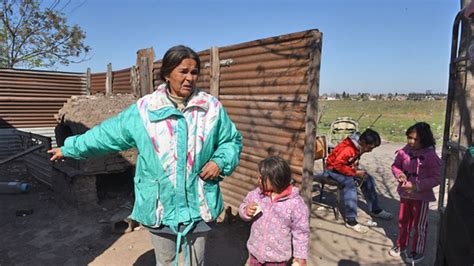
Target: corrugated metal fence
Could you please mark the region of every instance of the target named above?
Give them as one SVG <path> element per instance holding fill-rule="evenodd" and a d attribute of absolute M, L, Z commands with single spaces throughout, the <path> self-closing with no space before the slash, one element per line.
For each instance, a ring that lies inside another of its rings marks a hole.
<path fill-rule="evenodd" d="M 13 127 L 17 128 L 40 127 L 53 127 L 57 124 L 54 116 L 71 95 L 82 95 L 86 94 L 86 75 L 81 73 L 70 73 L 5 69 L 0 69 L 0 128 L 6 128 Z"/>
<path fill-rule="evenodd" d="M 132 93 L 131 76 L 131 68 L 121 69 L 123 70 L 112 71 L 111 75 L 112 87 L 113 93 Z M 105 94 L 106 90 L 107 75 L 106 71 L 101 73 L 95 73 L 91 75 L 91 90 L 92 94 L 101 93 Z"/>
<path fill-rule="evenodd" d="M 228 66 L 223 66 L 220 70 L 220 79 L 219 98 L 225 107 L 229 115 L 243 136 L 244 145 L 240 164 L 231 178 L 226 178 L 222 185 L 225 200 L 232 208 L 237 208 L 248 191 L 256 187 L 256 178 L 258 174 L 258 162 L 269 155 L 280 155 L 290 163 L 294 179 L 298 184 L 302 182 L 304 160 L 305 155 L 304 151 L 306 134 L 308 96 L 310 92 L 309 75 L 309 69 L 311 65 L 312 45 L 320 36 L 314 32 L 303 32 L 294 34 L 272 38 L 226 47 L 219 49 L 219 59 L 233 62 Z M 305 143 L 312 146 L 312 143 Z"/>
<path fill-rule="evenodd" d="M 104 93 L 105 95 L 106 73 L 104 72 L 100 73 L 95 73 L 91 75 L 91 88 L 92 94 L 100 93 Z"/>
<path fill-rule="evenodd" d="M 218 97 L 225 107 L 229 115 L 244 137 L 244 145 L 240 164 L 232 176 L 222 181 L 221 186 L 226 204 L 236 210 L 245 195 L 252 189 L 256 187 L 257 167 L 258 162 L 269 155 L 280 155 L 290 163 L 294 180 L 301 185 L 305 179 L 311 178 L 313 168 L 315 123 L 319 85 L 319 72 L 321 41 L 321 33 L 315 30 L 301 32 L 268 38 L 215 49 L 215 56 L 212 49 L 199 52 L 201 63 L 201 71 L 197 86 Z M 122 70 L 109 72 L 112 78 L 112 92 L 133 92 L 130 68 Z M 92 74 L 92 92 L 106 92 L 107 73 Z M 161 59 L 153 63 L 153 89 L 163 82 L 159 76 Z M 306 186 L 302 185 L 304 193 L 310 198 L 311 185 L 308 180 Z M 218 67 L 213 62 L 213 56 L 217 57 Z M 212 83 L 213 79 L 217 81 L 214 90 Z"/>
<path fill-rule="evenodd" d="M 22 150 L 16 129 L 46 136 L 52 138 L 54 143 L 54 128 L 56 125 L 56 120 L 54 116 L 67 100 L 73 95 L 82 95 L 86 94 L 86 73 L 74 73 L 43 71 L 22 70 L 12 69 L 0 69 L 0 158 L 4 158 L 14 154 Z"/>
<path fill-rule="evenodd" d="M 252 189 L 256 187 L 257 167 L 258 162 L 269 155 L 280 155 L 290 163 L 294 180 L 301 185 L 306 199 L 310 198 L 312 185 L 311 178 L 314 160 L 314 144 L 319 76 L 321 41 L 321 33 L 315 30 L 301 32 L 268 38 L 220 48 L 214 47 L 199 53 L 201 60 L 201 73 L 197 86 L 218 97 L 244 138 L 244 145 L 240 164 L 233 175 L 222 182 L 222 190 L 226 204 L 236 210 L 245 195 Z M 87 81 L 85 74 L 45 72 L 40 74 L 30 71 L 0 70 L 0 87 L 4 93 L 0 94 L 1 114 L 7 125 L 21 127 L 46 125 L 51 126 L 57 125 L 53 116 L 68 98 L 72 95 L 86 94 Z M 91 74 L 90 87 L 92 94 L 106 92 L 108 85 L 112 93 L 133 93 L 133 76 L 134 67 L 112 72 L 110 64 L 107 73 Z M 152 66 L 153 89 L 162 82 L 159 77 L 161 61 L 155 61 Z"/>

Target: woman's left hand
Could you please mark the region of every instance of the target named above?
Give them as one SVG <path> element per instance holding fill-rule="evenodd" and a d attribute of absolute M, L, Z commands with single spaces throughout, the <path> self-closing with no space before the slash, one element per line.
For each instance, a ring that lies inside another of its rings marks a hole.
<path fill-rule="evenodd" d="M 214 179 L 218 177 L 220 173 L 220 170 L 218 166 L 215 162 L 211 160 L 212 161 L 207 162 L 202 169 L 200 174 L 198 175 L 200 176 L 202 180 L 206 180 L 210 178 L 210 179 Z"/>

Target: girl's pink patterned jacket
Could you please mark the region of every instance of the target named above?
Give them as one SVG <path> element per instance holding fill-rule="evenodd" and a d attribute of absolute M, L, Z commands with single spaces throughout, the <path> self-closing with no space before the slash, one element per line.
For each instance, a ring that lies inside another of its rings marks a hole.
<path fill-rule="evenodd" d="M 269 196 L 263 195 L 262 191 L 258 188 L 248 193 L 239 209 L 239 213 L 241 218 L 247 221 L 252 220 L 251 233 L 247 245 L 249 251 L 260 263 L 271 262 L 280 262 L 289 261 L 292 257 L 304 259 L 307 259 L 310 232 L 309 228 L 308 213 L 308 209 L 299 193 L 299 188 L 293 187 L 290 194 L 273 202 Z M 248 204 L 256 201 L 260 205 L 262 212 L 253 217 L 247 217 L 245 208 Z"/>

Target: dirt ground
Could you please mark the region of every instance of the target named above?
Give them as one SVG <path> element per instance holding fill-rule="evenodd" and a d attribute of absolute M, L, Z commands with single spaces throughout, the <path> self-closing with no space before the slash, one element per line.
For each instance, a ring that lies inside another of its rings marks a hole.
<path fill-rule="evenodd" d="M 363 155 L 361 159 L 361 167 L 367 170 L 376 180 L 376 188 L 379 193 L 378 197 L 380 207 L 391 212 L 395 216 L 390 222 L 377 219 L 372 220 L 378 223 L 366 234 L 359 234 L 345 227 L 342 219 L 336 220 L 332 210 L 313 203 L 311 225 L 312 233 L 310 257 L 312 265 L 405 265 L 402 259 L 389 256 L 388 252 L 395 242 L 397 237 L 398 231 L 397 219 L 399 211 L 399 196 L 396 190 L 397 185 L 391 172 L 390 166 L 393 162 L 396 150 L 404 144 L 397 144 L 383 143 L 380 147 L 375 149 L 370 153 Z M 428 232 L 425 253 L 425 259 L 417 265 L 434 265 L 436 249 L 436 242 L 439 216 L 437 210 L 437 202 L 432 202 L 429 207 L 428 220 Z M 359 194 L 359 203 L 358 220 L 361 224 L 373 219 L 366 213 L 365 200 Z M 325 192 L 323 202 L 334 204 L 335 200 L 334 193 Z M 435 195 L 438 196 L 438 188 L 435 188 Z M 321 168 L 320 164 L 315 168 Z M 319 193 L 315 193 L 315 199 Z"/>
<path fill-rule="evenodd" d="M 98 209 L 86 211 L 75 208 L 63 201 L 45 186 L 29 179 L 23 165 L 12 164 L 0 168 L 0 181 L 13 180 L 23 180 L 31 182 L 34 187 L 26 194 L 0 194 L 0 223 L 1 229 L 0 266 L 11 265 L 155 265 L 154 255 L 148 232 L 142 229 L 127 233 L 113 233 L 111 218 L 119 212 L 127 211 L 127 199 L 118 195 L 101 201 Z M 389 257 L 388 251 L 395 241 L 397 232 L 397 221 L 378 221 L 378 226 L 371 229 L 368 234 L 360 235 L 345 228 L 341 220 L 336 221 L 334 215 L 330 209 L 313 204 L 311 245 L 309 265 L 403 265 L 402 260 Z M 249 224 L 236 219 L 232 222 L 220 222 L 209 235 L 206 253 L 206 265 L 245 265 L 248 255 L 245 245 L 249 232 Z M 398 195 L 395 190 L 396 186 L 389 167 L 394 157 L 394 152 L 402 144 L 384 144 L 379 148 L 375 149 L 373 153 L 363 156 L 362 165 L 375 176 L 382 206 L 390 211 L 397 217 L 398 213 Z M 434 261 L 437 224 L 436 203 L 430 205 L 428 243 L 424 265 L 432 265 Z M 363 210 L 359 212 L 359 222 L 366 222 L 369 218 Z M 331 203 L 331 196 L 335 194 L 327 191 L 325 201 Z M 365 201 L 360 197 L 362 209 Z"/>

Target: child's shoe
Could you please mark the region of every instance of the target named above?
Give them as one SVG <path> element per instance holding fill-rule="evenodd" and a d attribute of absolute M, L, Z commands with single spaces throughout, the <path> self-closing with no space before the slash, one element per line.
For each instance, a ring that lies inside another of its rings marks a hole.
<path fill-rule="evenodd" d="M 370 229 L 366 226 L 362 225 L 358 223 L 354 225 L 351 225 L 347 223 L 345 225 L 346 227 L 351 229 L 359 233 L 367 233 L 369 230 Z"/>
<path fill-rule="evenodd" d="M 406 248 L 402 249 L 400 247 L 396 246 L 395 246 L 391 248 L 389 252 L 389 255 L 394 257 L 398 257 L 402 255 L 406 255 Z"/>
<path fill-rule="evenodd" d="M 372 216 L 378 218 L 380 218 L 384 220 L 391 220 L 393 216 L 391 213 L 384 210 L 380 210 L 380 211 L 374 213 L 373 211 L 371 214 Z"/>
<path fill-rule="evenodd" d="M 412 264 L 420 262 L 424 259 L 424 255 L 423 254 L 419 254 L 414 252 L 415 253 L 413 253 L 408 257 L 405 259 L 406 264 L 407 263 Z"/>

